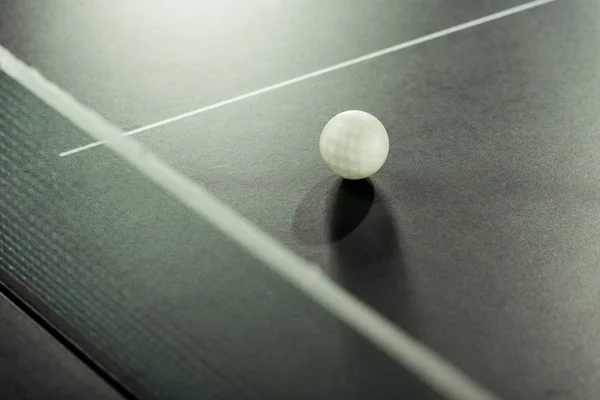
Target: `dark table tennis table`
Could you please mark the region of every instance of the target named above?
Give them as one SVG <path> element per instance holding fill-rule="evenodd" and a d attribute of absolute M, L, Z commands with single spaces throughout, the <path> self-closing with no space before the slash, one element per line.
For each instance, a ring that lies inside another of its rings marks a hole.
<path fill-rule="evenodd" d="M 600 5 L 597 0 L 555 0 L 304 80 L 203 111 L 204 107 L 343 62 L 528 3 L 523 1 L 447 0 L 216 1 L 0 0 L 0 44 L 82 102 L 109 120 L 297 254 L 319 265 L 331 279 L 501 398 L 590 400 L 600 392 Z M 175 399 L 437 399 L 443 397 L 348 326 L 264 266 L 225 235 L 3 73 L 0 77 L 1 199 L 0 288 L 0 399 L 104 398 Z M 379 117 L 390 135 L 390 155 L 384 167 L 368 181 L 343 182 L 326 169 L 318 153 L 318 136 L 327 119 L 346 109 L 362 109 Z"/>

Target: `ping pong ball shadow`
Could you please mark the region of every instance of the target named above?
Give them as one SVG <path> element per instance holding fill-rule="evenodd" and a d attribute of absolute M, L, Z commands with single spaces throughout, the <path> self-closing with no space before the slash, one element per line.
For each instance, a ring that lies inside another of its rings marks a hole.
<path fill-rule="evenodd" d="M 310 245 L 323 245 L 338 241 L 348 235 L 360 225 L 369 212 L 373 203 L 375 195 L 373 184 L 368 180 L 353 181 L 334 178 L 329 178 L 314 186 L 304 198 L 296 210 L 293 222 L 293 229 L 295 237 L 303 243 Z"/>
<path fill-rule="evenodd" d="M 320 183 L 309 192 L 296 211 L 294 226 L 296 237 L 306 244 L 319 245 L 314 251 L 328 254 L 325 272 L 337 283 L 387 317 L 402 325 L 409 325 L 408 294 L 408 285 L 400 239 L 397 229 L 398 224 L 389 208 L 384 196 L 378 193 L 373 183 L 369 180 L 329 180 Z"/>
<path fill-rule="evenodd" d="M 330 213 L 329 237 L 331 242 L 336 242 L 342 239 L 358 228 L 358 227 L 368 214 L 373 204 L 375 197 L 375 192 L 374 187 L 371 181 L 367 179 L 361 180 L 342 180 L 336 191 Z"/>

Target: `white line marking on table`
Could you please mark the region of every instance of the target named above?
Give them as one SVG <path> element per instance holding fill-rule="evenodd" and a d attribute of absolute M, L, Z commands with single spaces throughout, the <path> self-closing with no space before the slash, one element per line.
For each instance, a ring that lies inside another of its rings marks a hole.
<path fill-rule="evenodd" d="M 404 49 L 464 30 L 540 6 L 557 0 L 537 0 L 498 12 L 430 34 L 396 45 L 377 51 L 334 65 L 287 80 L 241 95 L 190 111 L 159 121 L 125 132 L 124 135 L 132 135 L 146 131 L 228 105 L 300 82 L 351 66 Z M 60 153 L 59 156 L 63 157 L 102 145 L 104 141 L 98 141 Z"/>
<path fill-rule="evenodd" d="M 397 362 L 418 376 L 435 390 L 453 400 L 498 400 L 498 397 L 472 380 L 440 356 L 409 336 L 399 328 L 338 286 L 321 272 L 319 267 L 306 261 L 260 229 L 210 193 L 205 188 L 174 169 L 132 138 L 124 136 L 123 131 L 92 110 L 86 107 L 64 91 L 0 46 L 0 69 L 10 76 L 90 136 L 105 143 L 108 147 L 173 196 L 209 222 L 235 242 L 314 301 L 361 334 Z"/>

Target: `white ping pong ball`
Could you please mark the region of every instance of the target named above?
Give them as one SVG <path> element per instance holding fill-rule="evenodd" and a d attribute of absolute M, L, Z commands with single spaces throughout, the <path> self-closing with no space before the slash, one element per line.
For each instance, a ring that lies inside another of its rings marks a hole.
<path fill-rule="evenodd" d="M 382 123 L 375 117 L 367 112 L 355 110 L 349 110 L 336 115 L 328 121 L 322 131 L 319 144 L 321 156 L 329 168 L 337 175 L 346 179 L 356 180 L 370 177 L 382 167 L 389 153 L 389 140 L 387 132 Z"/>

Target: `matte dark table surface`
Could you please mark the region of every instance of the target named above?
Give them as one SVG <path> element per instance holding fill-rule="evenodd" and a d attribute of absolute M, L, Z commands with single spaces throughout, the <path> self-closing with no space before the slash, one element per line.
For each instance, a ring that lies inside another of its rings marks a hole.
<path fill-rule="evenodd" d="M 77 358 L 19 309 L 7 298 L 0 294 L 0 395 L 2 399 L 19 400 L 36 400 L 40 399 L 57 400 L 83 398 L 93 400 L 120 400 L 124 399 Z"/>
<path fill-rule="evenodd" d="M 600 3 L 594 0 L 557 1 L 139 133 L 135 138 L 297 253 L 322 266 L 330 277 L 482 384 L 507 399 L 593 399 L 600 391 L 600 21 Z M 2 216 L 5 221 L 0 279 L 139 397 L 178 399 L 346 399 L 439 398 L 424 384 L 243 251 L 239 247 L 101 145 L 62 157 L 58 155 L 92 141 L 4 75 L 0 76 L 3 158 Z M 4 1 L 0 22 L 0 43 L 85 103 L 127 131 L 514 6 L 520 1 L 260 1 L 184 2 L 175 8 L 162 1 Z M 390 134 L 390 157 L 382 169 L 369 181 L 350 183 L 335 179 L 319 159 L 318 136 L 327 119 L 346 109 L 361 109 L 377 115 Z"/>

